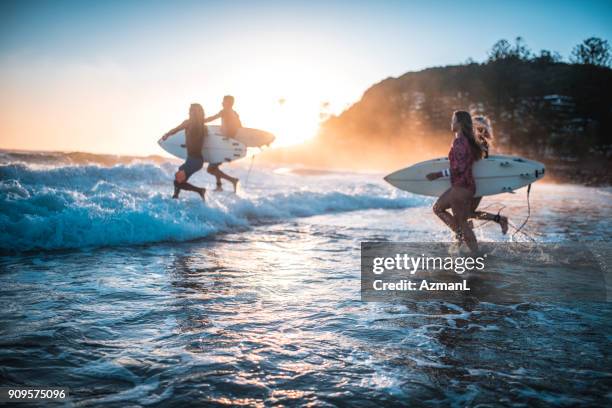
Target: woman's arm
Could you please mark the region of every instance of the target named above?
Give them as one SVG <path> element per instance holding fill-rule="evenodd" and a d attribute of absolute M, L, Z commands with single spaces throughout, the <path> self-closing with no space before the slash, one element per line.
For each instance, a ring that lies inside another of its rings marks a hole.
<path fill-rule="evenodd" d="M 428 180 L 432 181 L 442 177 L 450 177 L 451 174 L 455 175 L 459 175 L 465 172 L 471 164 L 470 157 L 471 159 L 471 151 L 467 141 L 463 138 L 456 138 L 453 143 L 449 157 L 450 168 L 439 172 L 430 173 L 426 176 Z"/>
<path fill-rule="evenodd" d="M 444 172 L 434 172 L 426 175 L 426 178 L 430 181 L 432 181 L 444 176 Z"/>
<path fill-rule="evenodd" d="M 222 113 L 223 112 L 220 112 L 215 115 L 205 118 L 204 123 L 207 123 L 215 120 L 220 118 Z"/>
<path fill-rule="evenodd" d="M 186 120 L 183 122 L 178 126 L 172 129 L 162 136 L 162 139 L 165 140 L 169 138 L 171 136 L 182 130 L 186 129 L 186 128 L 188 121 Z"/>

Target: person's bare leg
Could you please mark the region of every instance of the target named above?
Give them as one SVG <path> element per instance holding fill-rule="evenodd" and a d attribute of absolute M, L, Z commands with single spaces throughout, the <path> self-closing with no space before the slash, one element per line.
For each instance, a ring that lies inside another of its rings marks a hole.
<path fill-rule="evenodd" d="M 500 224 L 502 234 L 506 234 L 508 229 L 508 218 L 499 214 L 495 214 L 483 211 L 477 211 L 477 207 L 478 207 L 481 201 L 482 197 L 474 197 L 472 201 L 471 209 L 471 213 L 468 218 L 472 218 L 481 220 L 492 221 Z"/>
<path fill-rule="evenodd" d="M 468 222 L 470 226 L 470 228 L 474 229 L 474 225 L 470 218 L 475 218 L 475 212 L 478 207 L 479 206 L 482 199 L 482 197 L 473 197 L 471 201 L 470 214 L 468 217 Z"/>
<path fill-rule="evenodd" d="M 482 211 L 477 211 L 472 214 L 471 218 L 482 220 L 492 221 L 497 223 L 500 225 L 502 234 L 506 234 L 508 229 L 508 218 L 499 214 L 495 214 Z"/>
<path fill-rule="evenodd" d="M 467 220 L 464 216 L 460 222 L 461 235 L 464 241 L 467 245 L 471 252 L 476 253 L 478 252 L 478 245 L 477 240 L 474 233 Z"/>
<path fill-rule="evenodd" d="M 449 189 L 440 196 L 436 202 L 433 207 L 433 211 L 453 232 L 457 233 L 457 226 L 454 218 L 452 214 L 446 211 L 451 208 L 451 189 Z"/>
<path fill-rule="evenodd" d="M 219 175 L 218 168 L 218 164 L 209 164 L 207 168 L 207 172 L 215 177 L 216 181 L 216 187 L 215 191 L 223 191 L 222 187 L 221 176 Z"/>
<path fill-rule="evenodd" d="M 231 182 L 233 187 L 234 193 L 237 193 L 237 189 L 239 181 L 239 179 L 234 177 Z"/>
<path fill-rule="evenodd" d="M 500 224 L 502 234 L 506 234 L 508 230 L 508 219 L 506 216 L 502 216 L 498 214 L 495 217 L 499 218 L 497 222 Z"/>
<path fill-rule="evenodd" d="M 235 193 L 237 190 L 237 186 L 239 179 L 232 177 L 221 171 L 218 164 L 212 164 L 207 167 L 207 172 L 215 176 L 217 183 L 217 189 L 221 191 L 221 179 L 224 179 L 232 183 L 234 191 Z"/>
<path fill-rule="evenodd" d="M 184 171 L 183 170 L 179 170 L 175 175 L 174 186 L 174 193 L 172 197 L 172 198 L 177 199 L 179 198 L 180 190 L 181 190 L 180 185 L 182 183 L 186 180 L 186 175 Z"/>
<path fill-rule="evenodd" d="M 453 187 L 451 193 L 451 205 L 456 224 L 460 231 L 463 239 L 472 252 L 474 253 L 478 252 L 478 244 L 474 233 L 468 222 L 468 217 L 471 211 L 472 201 L 471 192 L 465 189 L 458 187 Z"/>
<path fill-rule="evenodd" d="M 183 190 L 190 191 L 192 191 L 196 193 L 201 196 L 202 200 L 205 201 L 205 197 L 206 189 L 195 186 L 187 182 L 184 182 L 179 184 L 179 188 Z"/>
<path fill-rule="evenodd" d="M 183 170 L 180 170 L 175 174 L 174 187 L 175 188 L 173 198 L 177 199 L 181 190 L 193 191 L 200 195 L 205 202 L 205 195 L 206 189 L 204 188 L 197 187 L 187 182 L 187 176 Z"/>
<path fill-rule="evenodd" d="M 482 199 L 482 197 L 473 197 L 471 201 L 471 213 L 474 214 L 479 206 Z"/>

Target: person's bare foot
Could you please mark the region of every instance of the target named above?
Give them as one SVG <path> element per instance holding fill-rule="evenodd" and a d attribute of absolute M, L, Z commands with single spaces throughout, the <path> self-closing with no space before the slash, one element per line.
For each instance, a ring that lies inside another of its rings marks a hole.
<path fill-rule="evenodd" d="M 222 186 L 221 184 L 217 184 L 215 190 L 213 191 L 218 192 L 222 192 L 223 190 Z"/>
<path fill-rule="evenodd" d="M 206 189 L 204 188 L 200 188 L 199 194 L 200 194 L 202 199 L 205 203 L 206 200 L 205 197 Z"/>
<path fill-rule="evenodd" d="M 237 193 L 237 188 L 239 181 L 239 179 L 238 178 L 234 178 L 232 181 L 234 192 L 235 193 Z"/>
<path fill-rule="evenodd" d="M 508 230 L 508 221 L 507 217 L 504 216 L 500 216 L 499 222 L 501 229 L 502 234 L 506 234 Z"/>

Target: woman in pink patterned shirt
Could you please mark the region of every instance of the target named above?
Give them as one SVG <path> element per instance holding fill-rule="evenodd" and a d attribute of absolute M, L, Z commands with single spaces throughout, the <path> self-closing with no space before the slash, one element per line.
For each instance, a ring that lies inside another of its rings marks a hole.
<path fill-rule="evenodd" d="M 479 251 L 476 238 L 468 222 L 468 218 L 472 212 L 472 202 L 476 189 L 472 169 L 473 163 L 482 158 L 482 151 L 475 138 L 471 116 L 467 111 L 456 111 L 453 115 L 451 130 L 456 134 L 448 156 L 451 168 L 441 172 L 431 173 L 426 176 L 430 181 L 442 177 L 450 177 L 451 188 L 441 195 L 433 207 L 434 213 L 446 224 L 465 241 L 469 248 L 474 252 Z M 447 211 L 452 208 L 452 214 Z"/>

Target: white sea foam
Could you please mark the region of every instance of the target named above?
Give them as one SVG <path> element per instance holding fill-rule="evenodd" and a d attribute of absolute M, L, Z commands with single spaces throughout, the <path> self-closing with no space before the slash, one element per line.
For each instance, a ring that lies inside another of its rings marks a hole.
<path fill-rule="evenodd" d="M 172 177 L 176 165 L 169 163 L 152 163 L 118 164 L 110 167 L 95 165 L 67 165 L 63 163 L 46 167 L 13 162 L 0 166 L 0 250 L 8 251 L 45 250 L 192 240 L 223 232 L 249 227 L 262 223 L 329 213 L 378 208 L 405 208 L 422 204 L 422 199 L 385 188 L 378 184 L 339 182 L 312 176 L 307 184 L 304 177 L 292 175 L 276 175 L 271 171 L 258 171 L 250 175 L 250 187 L 239 194 L 209 194 L 206 205 L 193 193 L 183 192 L 180 200 L 171 200 Z M 198 173 L 193 184 L 212 183 L 207 175 Z M 244 173 L 245 169 L 234 169 Z"/>

